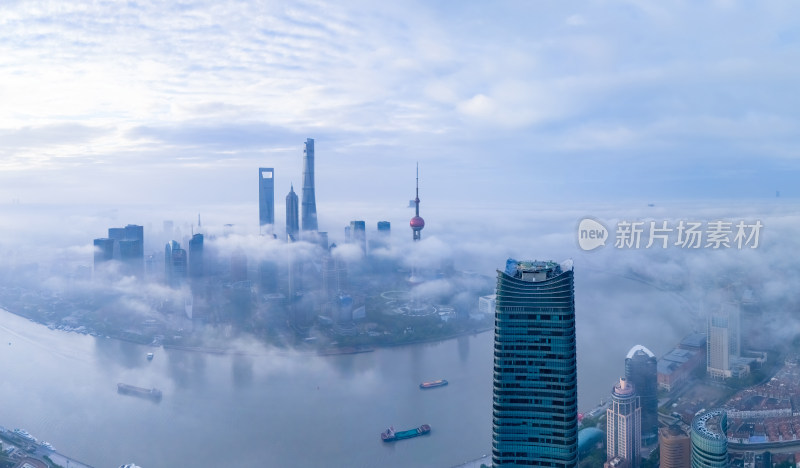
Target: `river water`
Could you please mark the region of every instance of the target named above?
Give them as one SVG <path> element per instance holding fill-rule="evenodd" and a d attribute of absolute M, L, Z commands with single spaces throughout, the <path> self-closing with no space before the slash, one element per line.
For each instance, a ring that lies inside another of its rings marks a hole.
<path fill-rule="evenodd" d="M 99 468 L 134 462 L 145 468 L 184 466 L 201 467 L 237 466 L 248 467 L 449 467 L 490 453 L 491 420 L 492 332 L 466 336 L 440 342 L 383 349 L 363 354 L 327 356 L 271 351 L 256 344 L 240 344 L 245 355 L 218 355 L 150 347 L 109 339 L 53 330 L 0 309 L 0 423 L 8 428 L 20 427 L 53 444 L 61 452 Z M 656 291 L 663 298 L 654 305 L 652 288 L 635 282 L 610 278 L 589 281 L 576 274 L 578 330 L 579 382 L 579 407 L 585 412 L 607 395 L 622 369 L 626 350 L 640 341 L 661 355 L 688 329 L 674 326 L 671 316 L 681 313 L 681 304 Z M 390 425 L 401 431 L 425 423 L 432 425 L 431 435 L 387 445 L 378 435 Z M 164 397 L 160 403 L 116 393 L 117 382 L 162 389 Z M 423 391 L 418 388 L 419 381 L 446 378 L 450 386 Z M 624 302 L 609 285 L 617 286 L 626 281 Z M 664 310 L 641 313 L 642 304 Z M 156 353 L 152 362 L 145 359 L 148 351 Z"/>

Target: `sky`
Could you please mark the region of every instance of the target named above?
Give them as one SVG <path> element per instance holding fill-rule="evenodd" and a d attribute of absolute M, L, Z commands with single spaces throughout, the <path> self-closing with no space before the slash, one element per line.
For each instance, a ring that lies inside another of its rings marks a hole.
<path fill-rule="evenodd" d="M 64 2 L 11 0 L 0 4 L 0 203 L 37 204 L 174 205 L 197 211 L 214 204 L 252 203 L 257 197 L 257 167 L 275 167 L 278 206 L 291 184 L 301 185 L 303 141 L 316 139 L 317 203 L 325 207 L 374 203 L 401 208 L 413 197 L 415 165 L 419 161 L 423 204 L 443 207 L 522 205 L 528 200 L 581 203 L 622 200 L 751 199 L 800 196 L 795 180 L 800 175 L 797 77 L 800 66 L 800 6 L 793 2 L 714 1 L 704 2 L 585 1 L 418 2 L 194 1 Z"/>

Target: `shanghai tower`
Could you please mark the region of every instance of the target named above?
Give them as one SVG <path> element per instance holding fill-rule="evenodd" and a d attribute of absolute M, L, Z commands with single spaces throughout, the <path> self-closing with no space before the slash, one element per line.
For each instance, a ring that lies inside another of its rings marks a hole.
<path fill-rule="evenodd" d="M 302 210 L 302 215 L 301 220 L 302 224 L 301 231 L 317 231 L 318 229 L 316 206 L 315 199 L 314 176 L 314 139 L 308 138 L 305 143 L 303 166 Z"/>

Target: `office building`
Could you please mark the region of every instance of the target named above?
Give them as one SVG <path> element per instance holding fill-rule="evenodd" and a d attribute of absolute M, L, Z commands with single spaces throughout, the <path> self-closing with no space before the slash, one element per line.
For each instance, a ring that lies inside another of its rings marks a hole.
<path fill-rule="evenodd" d="M 723 303 L 719 308 L 711 311 L 708 316 L 707 343 L 707 371 L 710 377 L 723 379 L 735 376 L 739 376 L 745 373 L 739 366 L 739 359 L 741 355 L 741 321 L 739 304 Z"/>
<path fill-rule="evenodd" d="M 274 168 L 259 168 L 259 223 L 262 234 L 271 234 L 274 227 Z"/>
<path fill-rule="evenodd" d="M 189 241 L 189 276 L 194 279 L 202 278 L 204 273 L 204 263 L 203 254 L 204 238 L 203 234 L 194 234 Z"/>
<path fill-rule="evenodd" d="M 658 377 L 657 359 L 651 351 L 642 345 L 635 345 L 628 353 L 625 360 L 625 377 L 627 381 L 633 384 L 639 397 L 641 408 L 641 427 L 642 445 L 649 445 L 656 442 L 658 435 Z"/>
<path fill-rule="evenodd" d="M 611 396 L 611 406 L 606 410 L 607 421 L 606 442 L 607 459 L 612 460 L 616 457 L 625 460 L 630 468 L 636 468 L 640 467 L 641 449 L 641 413 L 640 400 L 633 384 L 622 378 L 613 388 Z"/>
<path fill-rule="evenodd" d="M 371 252 L 377 249 L 382 248 L 387 248 L 390 243 L 390 233 L 391 225 L 389 221 L 379 221 L 377 224 L 377 233 L 374 238 L 369 241 L 369 251 Z"/>
<path fill-rule="evenodd" d="M 286 197 L 286 231 L 287 241 L 292 242 L 298 240 L 299 230 L 299 204 L 298 197 L 293 190 L 293 185 L 290 185 L 290 191 Z"/>
<path fill-rule="evenodd" d="M 109 238 L 99 238 L 93 240 L 94 250 L 94 267 L 96 271 L 103 263 L 113 260 L 114 240 Z"/>
<path fill-rule="evenodd" d="M 504 271 L 498 271 L 496 297 L 493 392 L 492 459 L 493 467 L 529 466 L 576 467 L 578 459 L 577 412 L 577 374 L 573 270 L 571 266 L 565 270 L 555 262 L 509 260 Z"/>
<path fill-rule="evenodd" d="M 99 263 L 107 262 L 112 259 L 120 261 L 121 266 L 120 271 L 123 275 L 131 275 L 142 277 L 144 273 L 144 245 L 143 226 L 130 224 L 121 228 L 108 228 L 108 238 L 95 239 L 94 244 L 96 248 L 95 255 L 95 267 Z"/>
<path fill-rule="evenodd" d="M 691 444 L 689 436 L 681 429 L 679 425 L 674 425 L 667 427 L 663 427 L 659 429 L 660 468 L 683 468 L 691 466 Z"/>
<path fill-rule="evenodd" d="M 308 138 L 305 143 L 303 166 L 302 210 L 302 231 L 318 231 L 317 215 L 315 197 L 314 174 L 314 161 L 315 157 L 314 148 L 314 139 Z"/>
<path fill-rule="evenodd" d="M 695 416 L 692 422 L 690 435 L 691 445 L 691 468 L 729 468 L 729 462 L 727 448 L 727 413 L 723 410 L 713 410 Z"/>
<path fill-rule="evenodd" d="M 417 166 L 416 189 L 416 196 L 414 201 L 415 211 L 415 215 L 410 221 L 410 226 L 412 230 L 412 238 L 415 242 L 421 240 L 421 231 L 425 225 L 424 219 L 419 215 L 419 205 L 420 201 L 419 196 L 419 177 L 418 164 Z"/>
<path fill-rule="evenodd" d="M 187 252 L 181 248 L 179 243 L 173 240 L 166 244 L 165 249 L 165 276 L 166 284 L 174 288 L 182 285 L 187 276 Z"/>
<path fill-rule="evenodd" d="M 361 249 L 362 253 L 366 254 L 367 250 L 366 243 L 366 232 L 365 221 L 355 220 L 357 221 L 351 221 L 350 226 L 350 243 L 358 245 Z"/>

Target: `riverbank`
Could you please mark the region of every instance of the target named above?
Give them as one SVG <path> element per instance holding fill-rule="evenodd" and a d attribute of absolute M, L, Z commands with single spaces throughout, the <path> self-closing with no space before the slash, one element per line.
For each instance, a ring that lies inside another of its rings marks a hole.
<path fill-rule="evenodd" d="M 10 309 L 4 305 L 0 305 L 0 309 L 28 320 L 53 330 L 97 337 L 103 337 L 145 346 L 161 347 L 165 349 L 169 349 L 218 355 L 260 356 L 273 353 L 261 353 L 247 352 L 231 347 L 227 347 L 196 345 L 187 345 L 172 343 L 164 343 L 159 339 L 139 339 L 129 332 L 116 332 L 107 330 L 103 333 L 98 332 L 88 324 L 81 324 L 77 326 L 55 326 L 51 323 L 43 323 L 28 315 Z M 327 345 L 323 348 L 315 348 L 311 345 L 305 345 L 293 348 L 274 347 L 287 353 L 327 356 L 362 353 L 381 348 L 391 348 L 441 342 L 464 336 L 475 335 L 493 330 L 489 325 L 481 327 L 444 334 L 440 336 L 430 336 L 418 339 L 411 339 L 400 342 L 388 343 L 372 342 L 366 345 Z M 268 343 L 258 341 L 264 345 L 268 345 Z"/>

